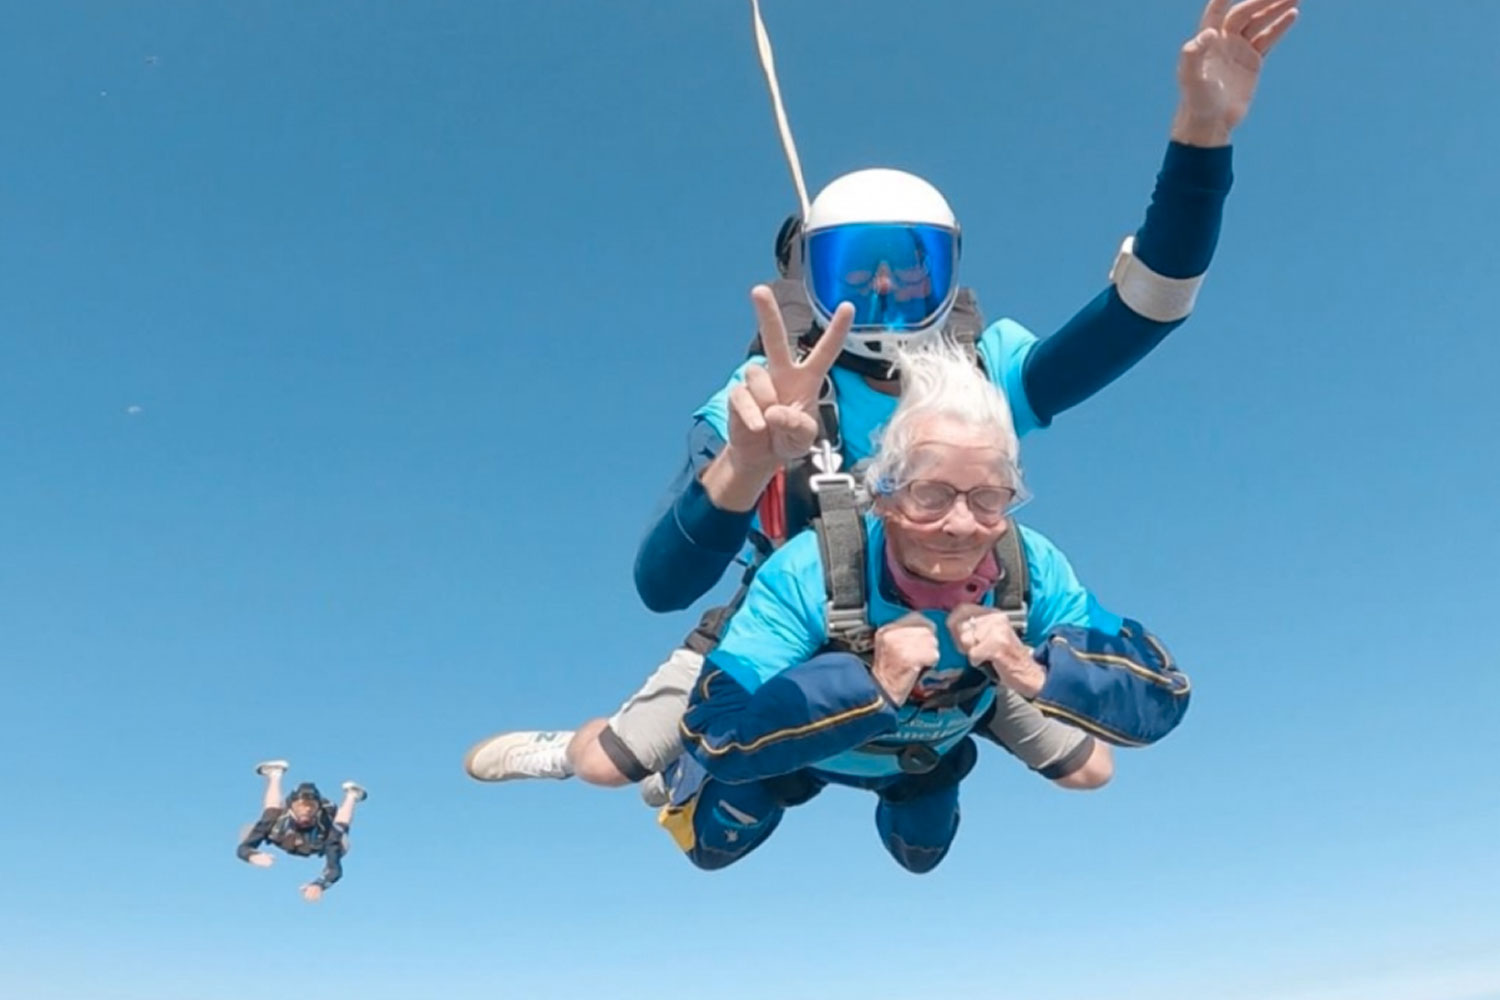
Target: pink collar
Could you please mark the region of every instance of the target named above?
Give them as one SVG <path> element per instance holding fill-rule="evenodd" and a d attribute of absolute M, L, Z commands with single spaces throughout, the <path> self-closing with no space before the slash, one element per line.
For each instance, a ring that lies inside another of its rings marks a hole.
<path fill-rule="evenodd" d="M 906 605 L 916 610 L 932 610 L 951 611 L 963 603 L 980 604 L 988 592 L 992 590 L 1000 577 L 1001 569 L 993 552 L 987 553 L 985 558 L 967 579 L 954 582 L 936 582 L 917 576 L 899 564 L 888 543 L 885 555 L 886 569 L 897 593 Z"/>

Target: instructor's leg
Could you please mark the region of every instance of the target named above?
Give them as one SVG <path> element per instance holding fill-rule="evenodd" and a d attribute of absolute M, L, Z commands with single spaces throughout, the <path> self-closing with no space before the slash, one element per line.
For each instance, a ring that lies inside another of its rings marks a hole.
<path fill-rule="evenodd" d="M 576 776 L 589 783 L 606 787 L 617 787 L 640 781 L 664 768 L 681 753 L 679 723 L 702 664 L 702 656 L 684 648 L 675 651 L 612 717 L 591 719 L 574 731 L 519 731 L 496 734 L 472 746 L 465 758 L 465 771 L 478 781 L 496 782 L 531 778 L 566 778 Z"/>
<path fill-rule="evenodd" d="M 609 720 L 594 720 L 576 734 L 568 752 L 579 778 L 594 784 L 616 786 L 642 781 L 650 775 L 661 773 L 682 754 L 681 720 L 703 664 L 702 655 L 684 647 L 676 650 Z"/>

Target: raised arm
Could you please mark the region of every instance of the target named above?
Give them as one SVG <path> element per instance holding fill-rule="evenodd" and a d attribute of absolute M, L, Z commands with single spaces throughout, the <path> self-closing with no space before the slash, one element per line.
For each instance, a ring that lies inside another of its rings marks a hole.
<path fill-rule="evenodd" d="M 806 454 L 819 431 L 815 411 L 822 382 L 840 352 L 852 318 L 852 308 L 840 307 L 828 329 L 804 360 L 794 359 L 775 298 L 768 286 L 757 286 L 751 294 L 765 351 L 765 363 L 747 365 L 743 380 L 728 390 L 728 442 L 701 420 L 696 422 L 690 437 L 688 460 L 671 489 L 667 501 L 642 541 L 635 564 L 635 583 L 642 600 L 652 611 L 673 611 L 687 607 L 710 589 L 745 543 L 758 500 L 779 468 L 786 462 Z"/>
<path fill-rule="evenodd" d="M 1196 35 L 1181 47 L 1177 69 L 1180 100 L 1173 116 L 1170 141 L 1143 224 L 1119 254 L 1107 287 L 1051 336 L 1042 340 L 1027 358 L 1023 375 L 1026 395 L 1041 424 L 1095 394 L 1134 366 L 1189 317 L 1217 246 L 1224 202 L 1232 185 L 1231 134 L 1248 113 L 1267 53 L 1287 33 L 1297 16 L 1297 0 L 1246 0 L 1231 7 L 1228 0 L 1209 0 Z"/>

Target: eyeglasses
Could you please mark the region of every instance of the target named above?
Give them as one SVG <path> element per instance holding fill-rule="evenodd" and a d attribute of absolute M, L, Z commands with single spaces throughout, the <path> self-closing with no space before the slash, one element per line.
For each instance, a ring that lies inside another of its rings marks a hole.
<path fill-rule="evenodd" d="M 981 486 L 961 491 L 947 483 L 935 480 L 912 480 L 894 492 L 894 498 L 899 508 L 906 517 L 918 523 L 929 523 L 939 520 L 949 512 L 959 498 L 963 498 L 973 518 L 982 524 L 993 525 L 1003 520 L 1007 513 L 1022 505 L 1029 497 L 1020 488 L 993 486 Z"/>

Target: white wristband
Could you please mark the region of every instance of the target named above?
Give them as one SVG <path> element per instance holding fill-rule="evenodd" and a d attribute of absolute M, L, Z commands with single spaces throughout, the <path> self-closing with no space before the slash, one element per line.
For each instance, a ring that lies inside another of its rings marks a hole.
<path fill-rule="evenodd" d="M 1134 237 L 1129 235 L 1123 242 L 1108 276 L 1125 305 L 1138 315 L 1156 322 L 1174 322 L 1186 318 L 1193 310 L 1198 292 L 1204 278 L 1203 274 L 1190 278 L 1171 278 L 1153 271 L 1133 253 Z"/>

